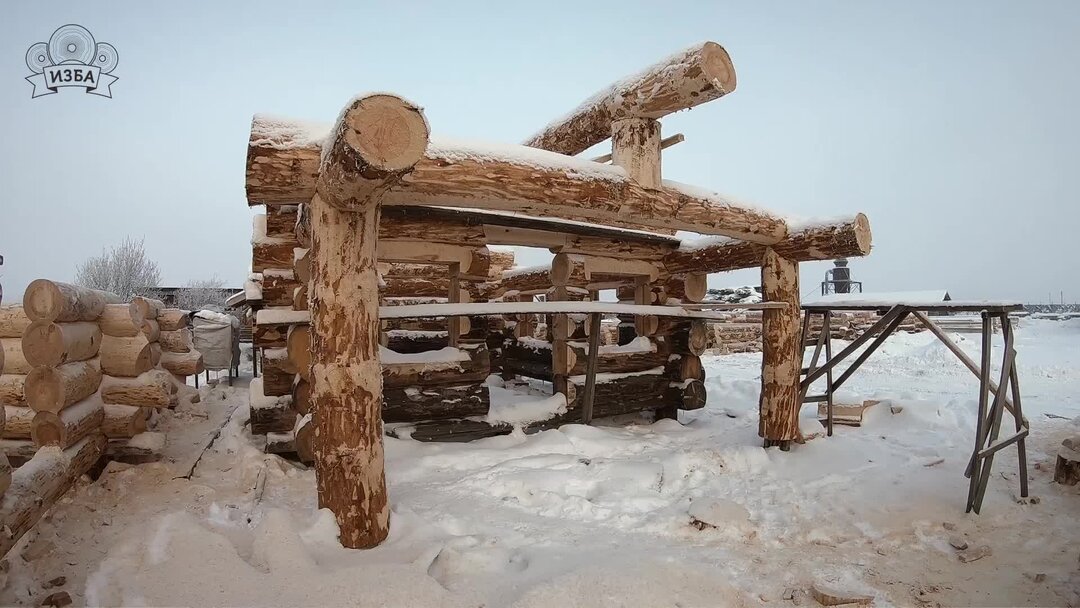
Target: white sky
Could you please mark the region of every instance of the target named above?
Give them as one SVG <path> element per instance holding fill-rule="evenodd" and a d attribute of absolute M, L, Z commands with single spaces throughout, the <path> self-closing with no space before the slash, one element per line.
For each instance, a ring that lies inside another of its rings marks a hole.
<path fill-rule="evenodd" d="M 957 298 L 1015 298 L 1038 303 L 1064 290 L 1066 301 L 1080 300 L 1077 191 L 1080 184 L 1080 2 L 916 1 L 791 2 L 272 2 L 10 2 L 0 18 L 0 250 L 5 301 L 18 300 L 27 282 L 38 277 L 71 280 L 76 263 L 129 235 L 144 238 L 168 285 L 216 275 L 239 287 L 250 265 L 250 212 L 244 200 L 244 161 L 250 118 L 256 111 L 329 122 L 352 95 L 369 90 L 395 91 L 422 104 L 436 134 L 518 143 L 602 87 L 696 41 L 715 39 L 731 53 L 738 75 L 738 89 L 728 97 L 663 120 L 665 135 L 683 131 L 688 141 L 664 152 L 664 177 L 709 188 L 785 212 L 811 217 L 867 212 L 874 230 L 874 253 L 852 264 L 854 277 L 874 291 L 946 288 Z M 79 23 L 120 52 L 113 100 L 70 91 L 32 100 L 24 59 L 27 48 L 64 23 Z M 828 263 L 803 264 L 803 293 L 814 292 Z M 713 286 L 757 283 L 756 272 L 713 276 Z"/>

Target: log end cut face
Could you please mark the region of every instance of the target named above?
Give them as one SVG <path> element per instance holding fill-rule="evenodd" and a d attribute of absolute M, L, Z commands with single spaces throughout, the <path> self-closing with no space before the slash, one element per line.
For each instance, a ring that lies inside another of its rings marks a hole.
<path fill-rule="evenodd" d="M 394 173 L 408 170 L 421 159 L 427 147 L 429 130 L 426 119 L 418 107 L 396 96 L 377 94 L 357 99 L 346 113 L 344 137 L 346 143 L 371 167 L 384 171 Z"/>
<path fill-rule="evenodd" d="M 704 44 L 701 51 L 702 59 L 699 66 L 705 76 L 714 83 L 714 87 L 722 94 L 731 93 L 736 87 L 736 73 L 730 57 L 725 49 L 718 43 L 710 41 Z"/>
<path fill-rule="evenodd" d="M 854 233 L 858 250 L 862 256 L 869 254 L 871 249 L 872 235 L 869 221 L 866 215 L 862 213 L 858 213 L 855 217 L 854 223 L 855 227 Z"/>
<path fill-rule="evenodd" d="M 49 321 L 55 320 L 60 315 L 60 308 L 59 304 L 64 297 L 54 282 L 46 279 L 37 279 L 30 283 L 24 292 L 23 305 L 25 314 L 31 319 Z"/>

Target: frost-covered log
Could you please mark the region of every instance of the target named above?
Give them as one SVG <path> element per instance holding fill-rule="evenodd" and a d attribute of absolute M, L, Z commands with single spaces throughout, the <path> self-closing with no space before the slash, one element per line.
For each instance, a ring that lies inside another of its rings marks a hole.
<path fill-rule="evenodd" d="M 788 308 L 764 310 L 762 324 L 763 344 L 759 431 L 766 447 L 777 446 L 786 449 L 790 441 L 799 437 L 800 386 L 801 350 L 798 263 L 782 256 L 772 249 L 766 249 L 761 271 L 762 295 L 766 301 L 789 303 Z"/>
<path fill-rule="evenodd" d="M 67 448 L 92 433 L 98 433 L 104 418 L 104 408 L 99 396 L 93 395 L 57 413 L 49 411 L 37 411 L 31 423 L 31 438 L 39 448 L 50 445 L 58 445 L 62 448 Z"/>
<path fill-rule="evenodd" d="M 24 387 L 26 402 L 37 412 L 57 412 L 94 394 L 98 389 L 102 380 L 102 374 L 99 359 L 95 358 L 85 361 L 68 363 L 55 367 L 37 367 L 27 376 Z"/>
<path fill-rule="evenodd" d="M 28 284 L 23 297 L 23 309 L 26 316 L 32 321 L 49 322 L 62 322 L 95 321 L 102 313 L 106 304 L 119 302 L 119 297 L 101 291 L 43 279 L 38 279 Z"/>
<path fill-rule="evenodd" d="M 101 369 L 106 375 L 125 377 L 136 377 L 154 367 L 151 344 L 142 333 L 133 337 L 123 337 L 103 336 L 99 354 Z"/>
<path fill-rule="evenodd" d="M 106 440 L 103 434 L 94 433 L 65 450 L 52 446 L 40 449 L 26 464 L 13 472 L 11 484 L 0 501 L 0 555 L 6 554 L 18 541 L 69 488 L 74 481 L 88 471 L 98 460 L 104 451 Z"/>
<path fill-rule="evenodd" d="M 396 388 L 420 385 L 456 383 L 461 384 L 473 382 L 482 383 L 490 373 L 490 354 L 484 344 L 459 348 L 448 348 L 438 351 L 406 355 L 383 349 L 380 355 L 384 388 Z"/>
<path fill-rule="evenodd" d="M 452 385 L 423 385 L 400 387 L 388 387 L 384 389 L 382 414 L 384 422 L 412 422 L 486 415 L 489 408 L 489 391 L 487 386 L 481 383 Z"/>
<path fill-rule="evenodd" d="M 5 305 L 0 307 L 0 338 L 21 338 L 24 331 L 31 325 L 31 320 L 26 315 L 21 305 Z"/>
<path fill-rule="evenodd" d="M 850 218 L 809 223 L 803 226 L 792 226 L 787 238 L 771 246 L 776 253 L 785 258 L 798 262 L 864 256 L 870 252 L 872 237 L 869 221 L 863 213 Z M 686 243 L 678 250 L 667 255 L 663 261 L 667 271 L 674 274 L 690 272 L 713 273 L 761 266 L 765 257 L 766 246 L 744 241 L 713 237 Z"/>
<path fill-rule="evenodd" d="M 168 371 L 155 369 L 145 372 L 137 377 L 129 378 L 103 376 L 100 388 L 103 403 L 110 404 L 162 408 L 170 406 L 177 389 Z"/>
<path fill-rule="evenodd" d="M 172 374 L 179 376 L 189 376 L 201 373 L 205 370 L 201 353 L 194 350 L 184 353 L 171 353 L 173 352 L 162 353 L 160 361 L 160 366 Z"/>
<path fill-rule="evenodd" d="M 56 323 L 35 322 L 27 328 L 22 337 L 22 353 L 28 363 L 33 366 L 46 366 L 53 367 L 64 363 L 89 359 L 96 356 L 101 345 L 102 333 L 97 323 L 90 322 Z"/>
<path fill-rule="evenodd" d="M 735 71 L 727 52 L 716 42 L 706 42 L 680 52 L 595 94 L 565 117 L 551 124 L 526 141 L 524 145 L 574 156 L 612 136 L 612 123 L 625 118 L 658 118 L 714 100 L 734 90 L 736 85 Z"/>

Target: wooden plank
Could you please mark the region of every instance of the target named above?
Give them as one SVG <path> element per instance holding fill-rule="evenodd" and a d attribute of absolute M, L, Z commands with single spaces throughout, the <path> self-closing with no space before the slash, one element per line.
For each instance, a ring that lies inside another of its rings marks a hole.
<path fill-rule="evenodd" d="M 683 307 L 673 306 L 640 305 L 609 302 L 571 301 L 557 302 L 496 302 L 461 304 L 440 304 L 385 306 L 380 307 L 380 319 L 487 315 L 537 314 L 586 314 L 590 313 L 658 316 L 710 320 L 725 320 L 725 317 L 706 311 L 689 310 Z M 722 308 L 734 310 L 750 310 L 783 309 L 787 307 L 786 303 L 765 302 L 757 304 L 732 304 Z"/>
<path fill-rule="evenodd" d="M 594 329 L 589 336 L 589 348 L 586 375 L 586 383 L 582 406 L 582 422 L 587 425 L 591 423 L 593 415 L 593 404 L 594 400 L 597 366 L 599 355 L 599 342 L 601 317 L 600 313 L 591 313 L 589 322 Z"/>

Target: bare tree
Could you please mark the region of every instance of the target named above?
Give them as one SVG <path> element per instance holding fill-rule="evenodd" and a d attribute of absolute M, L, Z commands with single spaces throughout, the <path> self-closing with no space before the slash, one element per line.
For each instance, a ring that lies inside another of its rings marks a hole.
<path fill-rule="evenodd" d="M 143 238 L 137 241 L 128 236 L 120 245 L 107 249 L 103 248 L 101 256 L 93 256 L 77 266 L 75 282 L 80 285 L 113 293 L 124 298 L 151 295 L 160 281 L 160 273 L 157 264 L 149 259 L 146 255 Z"/>
<path fill-rule="evenodd" d="M 198 310 L 209 309 L 221 312 L 224 308 L 225 299 L 231 294 L 225 287 L 225 281 L 215 275 L 208 279 L 194 280 L 188 281 L 186 287 L 177 291 L 175 295 L 176 301 L 174 306 L 187 310 Z"/>

